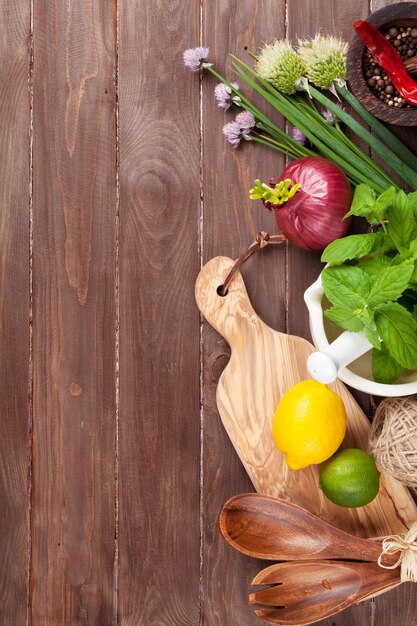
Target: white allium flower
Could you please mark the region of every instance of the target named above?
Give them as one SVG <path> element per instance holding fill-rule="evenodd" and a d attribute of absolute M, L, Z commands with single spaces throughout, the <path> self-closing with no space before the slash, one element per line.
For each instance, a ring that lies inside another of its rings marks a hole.
<path fill-rule="evenodd" d="M 316 37 L 310 41 L 299 41 L 299 53 L 305 65 L 308 79 L 317 86 L 323 89 L 328 89 L 336 78 L 346 79 L 346 56 L 348 44 L 342 40 L 332 36 L 326 36 L 316 35 Z"/>
<path fill-rule="evenodd" d="M 194 48 L 185 50 L 183 54 L 183 58 L 185 66 L 189 68 L 191 71 L 195 72 L 205 67 L 210 67 L 212 64 L 206 62 L 209 52 L 209 48 L 203 47 L 196 47 Z"/>
<path fill-rule="evenodd" d="M 296 92 L 295 84 L 298 79 L 305 75 L 305 68 L 302 60 L 299 55 L 287 41 L 281 40 L 276 40 L 275 42 L 264 46 L 259 55 L 256 68 L 259 75 L 272 84 L 279 90 L 286 94 L 292 94 Z"/>

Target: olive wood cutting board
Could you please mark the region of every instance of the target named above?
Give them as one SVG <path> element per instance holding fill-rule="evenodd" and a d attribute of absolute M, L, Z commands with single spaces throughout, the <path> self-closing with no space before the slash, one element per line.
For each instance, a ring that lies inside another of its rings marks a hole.
<path fill-rule="evenodd" d="M 195 289 L 197 305 L 206 319 L 231 345 L 231 358 L 219 380 L 216 397 L 218 409 L 224 426 L 256 490 L 261 493 L 288 500 L 303 507 L 341 529 L 363 537 L 377 537 L 404 532 L 417 518 L 417 508 L 407 488 L 382 471 L 379 496 L 367 506 L 355 509 L 336 506 L 323 496 L 318 484 L 318 466 L 313 466 L 297 471 L 291 471 L 273 441 L 271 430 L 272 419 L 280 399 L 291 386 L 310 377 L 306 367 L 307 356 L 315 349 L 307 340 L 271 329 L 257 316 L 250 302 L 241 274 L 236 272 L 225 297 L 218 295 L 217 290 L 223 283 L 235 261 L 226 257 L 216 257 L 205 265 L 198 276 Z M 344 401 L 348 417 L 348 425 L 343 447 L 355 447 L 366 449 L 370 425 L 368 419 L 343 383 L 337 381 L 330 386 Z"/>

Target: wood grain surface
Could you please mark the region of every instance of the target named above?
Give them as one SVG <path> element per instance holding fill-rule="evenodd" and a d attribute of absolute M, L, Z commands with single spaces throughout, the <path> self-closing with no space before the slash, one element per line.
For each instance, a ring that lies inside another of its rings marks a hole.
<path fill-rule="evenodd" d="M 214 78 L 190 74 L 181 61 L 184 48 L 207 44 L 217 68 L 231 78 L 229 52 L 248 60 L 248 52 L 277 37 L 310 37 L 318 30 L 350 38 L 352 21 L 393 2 L 389 0 L 210 0 L 65 0 L 3 0 L 0 4 L 1 147 L 0 290 L 0 359 L 3 375 L 0 397 L 0 501 L 3 507 L 0 529 L 0 626 L 261 626 L 247 602 L 251 580 L 266 564 L 233 551 L 219 535 L 218 512 L 229 497 L 253 488 L 218 416 L 215 399 L 217 384 L 231 353 L 228 344 L 200 316 L 194 301 L 194 282 L 203 264 L 216 255 L 235 257 L 251 243 L 259 230 L 277 232 L 274 216 L 247 197 L 254 178 L 279 174 L 286 162 L 279 154 L 248 142 L 234 152 L 220 131 L 233 114 L 220 112 L 213 99 Z M 310 339 L 303 292 L 320 271 L 319 256 L 281 245 L 258 253 L 241 270 L 255 311 L 271 328 Z M 322 626 L 417 626 L 415 587 L 409 584 L 321 622 Z M 416 130 L 396 128 L 402 139 L 415 148 Z M 354 393 L 367 415 L 372 411 L 368 397 Z"/>
<path fill-rule="evenodd" d="M 29 346 L 29 95 L 28 84 L 29 62 L 30 10 L 29 2 L 11 2 L 0 2 L 0 77 L 2 88 L 0 103 L 0 205 L 1 209 L 0 224 L 0 369 L 2 376 L 0 390 L 0 500 L 2 507 L 0 522 L 0 552 L 2 556 L 0 571 L 0 624 L 26 624 L 27 608 L 28 553 L 26 455 L 28 438 Z"/>
<path fill-rule="evenodd" d="M 116 202 L 114 77 L 116 5 L 95 0 L 70 0 L 64 2 L 35 1 L 34 22 L 34 92 L 33 287 L 33 449 L 31 626 L 54 626 L 60 624 L 106 626 L 113 624 L 113 579 L 115 492 L 114 469 L 115 413 L 115 233 Z"/>
<path fill-rule="evenodd" d="M 199 20 L 198 3 L 167 0 L 120 3 L 119 78 L 120 111 L 120 401 L 119 474 L 120 478 L 119 523 L 119 623 L 123 626 L 193 626 L 200 621 L 200 496 L 199 315 L 194 303 L 193 285 L 199 266 L 198 247 L 199 195 L 199 80 L 192 80 L 182 63 L 182 51 L 197 41 Z"/>
<path fill-rule="evenodd" d="M 234 494 L 253 488 L 218 418 L 215 398 L 218 380 L 229 356 L 229 346 L 204 322 L 203 333 L 203 414 L 202 418 L 203 458 L 202 508 L 204 517 L 202 554 L 204 625 L 209 626 L 250 626 L 256 619 L 247 604 L 248 584 L 263 566 L 261 562 L 246 558 L 229 548 L 219 534 L 217 523 L 218 514 L 225 501 Z M 203 246 L 202 254 L 204 263 L 214 256 L 227 254 L 235 259 L 253 241 L 259 230 L 276 231 L 275 219 L 261 204 L 248 200 L 248 191 L 257 175 L 274 175 L 284 167 L 284 160 L 279 153 L 263 149 L 260 145 L 246 144 L 234 152 L 225 140 L 221 131 L 224 124 L 235 117 L 231 112 L 224 113 L 216 107 L 213 101 L 213 91 L 216 81 L 206 73 L 203 82 L 203 222 L 202 228 Z M 254 51 L 264 41 L 284 35 L 285 4 L 274 0 L 263 0 L 255 3 L 251 0 L 213 0 L 203 4 L 203 42 L 208 46 L 217 69 L 232 78 L 228 53 L 235 54 L 248 61 L 248 51 Z M 275 328 L 286 330 L 286 247 L 278 246 L 259 253 L 244 266 L 243 272 L 254 305 L 262 318 Z"/>

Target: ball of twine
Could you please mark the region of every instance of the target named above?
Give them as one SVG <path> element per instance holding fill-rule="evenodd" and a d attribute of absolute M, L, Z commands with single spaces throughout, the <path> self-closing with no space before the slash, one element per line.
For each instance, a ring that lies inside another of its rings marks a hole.
<path fill-rule="evenodd" d="M 417 492 L 417 400 L 411 396 L 404 398 L 387 398 L 382 401 L 377 410 L 371 428 L 369 443 L 369 448 L 377 463 L 389 474 Z"/>

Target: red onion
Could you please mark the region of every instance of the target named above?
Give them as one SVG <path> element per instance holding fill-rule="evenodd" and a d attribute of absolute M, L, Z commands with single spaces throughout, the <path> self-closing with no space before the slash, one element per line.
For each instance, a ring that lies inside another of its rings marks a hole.
<path fill-rule="evenodd" d="M 271 179 L 271 186 L 280 181 L 287 179 L 291 179 L 291 186 L 298 183 L 300 187 L 293 197 L 281 205 L 266 203 L 267 207 L 274 211 L 278 225 L 281 231 L 294 245 L 307 250 L 321 250 L 333 241 L 345 235 L 351 219 L 342 220 L 344 216 L 350 209 L 352 197 L 352 191 L 346 176 L 338 166 L 322 157 L 308 156 L 294 161 L 285 168 L 278 181 Z"/>

